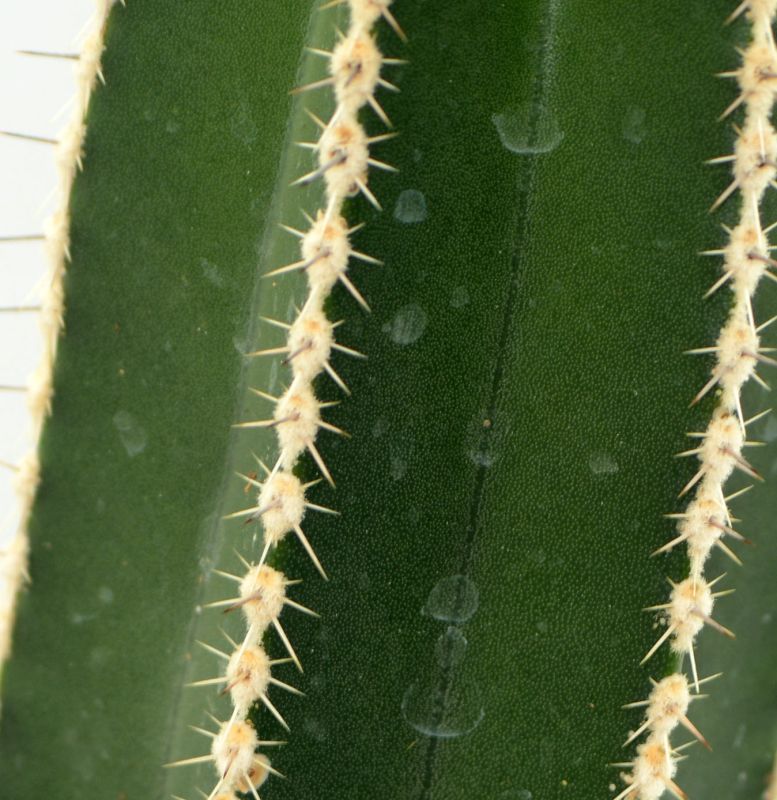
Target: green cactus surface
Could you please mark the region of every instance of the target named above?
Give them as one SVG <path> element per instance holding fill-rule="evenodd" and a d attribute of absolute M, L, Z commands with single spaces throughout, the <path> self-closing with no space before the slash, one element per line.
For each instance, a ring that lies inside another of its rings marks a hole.
<path fill-rule="evenodd" d="M 723 26 L 735 4 L 721 0 L 659 0 L 638 6 L 625 0 L 396 0 L 390 8 L 408 41 L 381 19 L 376 28 L 382 53 L 405 62 L 383 68 L 400 92 L 379 89 L 378 98 L 398 135 L 375 145 L 374 155 L 399 171 L 370 170 L 370 187 L 383 210 L 359 195 L 345 205 L 354 248 L 384 263 L 352 263 L 348 274 L 370 307 L 370 314 L 339 284 L 325 305 L 340 342 L 368 357 L 331 356 L 350 395 L 324 374 L 315 381 L 325 420 L 349 435 L 322 431 L 316 445 L 336 483 L 311 486 L 307 499 L 339 514 L 306 512 L 303 528 L 330 580 L 324 581 L 293 534 L 271 553 L 270 563 L 301 583 L 289 595 L 321 618 L 285 610 L 282 625 L 305 671 L 283 663 L 276 675 L 305 696 L 270 690 L 290 733 L 263 707 L 251 713 L 262 738 L 287 742 L 267 755 L 286 780 L 271 775 L 260 791 L 263 800 L 472 800 L 613 800 L 624 788 L 617 766 L 634 755 L 623 743 L 640 724 L 641 709 L 623 709 L 679 664 L 667 646 L 639 665 L 663 630 L 644 608 L 661 603 L 689 568 L 683 549 L 650 557 L 676 533 L 666 514 L 683 510 L 677 495 L 696 470 L 695 459 L 676 458 L 715 409 L 714 393 L 688 405 L 709 378 L 710 360 L 683 352 L 714 343 L 729 310 L 730 291 L 703 297 L 719 275 L 719 262 L 698 253 L 724 244 L 720 223 L 736 223 L 737 199 L 708 213 L 731 174 L 703 161 L 731 152 L 735 133 L 720 116 L 737 92 L 714 73 L 734 68 L 748 31 L 745 17 Z M 333 108 L 331 90 L 289 91 L 327 76 L 326 60 L 305 47 L 331 50 L 349 17 L 345 4 L 323 9 L 310 0 L 188 0 L 184 4 L 129 0 L 110 12 L 102 64 L 105 80 L 90 104 L 84 160 L 70 200 L 72 257 L 65 280 L 66 316 L 54 373 L 55 401 L 40 442 L 41 482 L 30 520 L 30 582 L 20 596 L 12 651 L 1 678 L 0 795 L 9 800 L 55 796 L 68 800 L 192 800 L 217 785 L 212 764 L 171 768 L 164 764 L 208 753 L 211 742 L 190 727 L 211 729 L 232 712 L 218 688 L 185 685 L 218 675 L 223 638 L 243 636 L 242 619 L 206 604 L 234 596 L 234 585 L 213 570 L 241 574 L 240 557 L 258 559 L 262 532 L 251 519 L 224 517 L 257 503 L 250 481 L 276 458 L 275 431 L 234 426 L 272 416 L 269 403 L 251 389 L 279 396 L 291 378 L 283 359 L 244 354 L 283 345 L 283 333 L 262 319 L 291 322 L 305 299 L 304 275 L 266 273 L 299 258 L 298 240 L 281 227 L 303 228 L 322 203 L 321 183 L 290 185 L 316 165 L 304 147 Z M 694 745 L 675 777 L 691 798 L 761 799 L 777 746 L 777 590 L 774 582 L 777 457 L 777 422 L 765 415 L 747 434 L 767 444 L 747 454 L 766 482 L 731 503 L 752 548 L 731 542 L 744 567 L 716 554 L 706 573 L 737 592 L 716 605 L 715 616 L 738 640 L 704 629 L 695 655 L 703 677 L 722 671 L 688 713 L 715 751 Z M 764 285 L 755 304 L 759 322 L 777 313 L 777 287 Z M 750 385 L 743 401 L 749 417 L 770 405 L 766 390 Z M 388 132 L 385 123 L 367 106 L 360 115 L 370 136 Z M 297 470 L 309 482 L 321 476 L 308 454 Z M 277 636 L 266 644 L 273 659 L 287 655 Z M 736 477 L 727 492 L 753 482 Z"/>

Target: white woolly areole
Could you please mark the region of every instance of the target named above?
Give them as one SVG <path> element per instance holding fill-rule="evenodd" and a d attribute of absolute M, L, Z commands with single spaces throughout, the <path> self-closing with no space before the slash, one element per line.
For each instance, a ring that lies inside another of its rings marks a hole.
<path fill-rule="evenodd" d="M 27 402 L 32 418 L 37 422 L 41 422 L 49 411 L 53 395 L 53 378 L 52 371 L 45 362 L 40 362 L 28 380 Z"/>
<path fill-rule="evenodd" d="M 718 407 L 715 411 L 701 444 L 698 456 L 708 483 L 720 485 L 729 477 L 738 463 L 743 445 L 744 437 L 740 423 L 735 414 L 722 408 Z"/>
<path fill-rule="evenodd" d="M 330 357 L 333 340 L 333 326 L 320 307 L 308 304 L 291 326 L 288 337 L 289 357 L 294 378 L 309 384 L 323 371 Z"/>
<path fill-rule="evenodd" d="M 44 225 L 45 246 L 49 259 L 53 261 L 61 258 L 63 263 L 69 256 L 69 217 L 64 209 L 60 209 L 49 218 Z M 64 263 L 56 265 L 60 268 L 64 270 Z"/>
<path fill-rule="evenodd" d="M 86 127 L 82 120 L 74 119 L 69 122 L 59 135 L 56 156 L 57 165 L 62 181 L 67 183 L 71 181 L 78 170 L 82 168 L 83 149 Z"/>
<path fill-rule="evenodd" d="M 727 518 L 725 506 L 719 496 L 719 492 L 712 488 L 705 482 L 695 497 L 689 504 L 685 512 L 685 517 L 678 526 L 678 530 L 686 539 L 690 560 L 698 575 L 711 550 L 724 534 L 724 527 L 727 523 Z"/>
<path fill-rule="evenodd" d="M 296 378 L 278 401 L 274 413 L 274 418 L 277 422 L 276 430 L 280 448 L 279 458 L 283 468 L 289 470 L 293 468 L 302 452 L 315 441 L 320 423 L 319 402 L 312 390 L 310 383 Z"/>
<path fill-rule="evenodd" d="M 254 762 L 255 752 L 258 745 L 258 737 L 254 728 L 250 723 L 243 721 L 235 721 L 222 724 L 221 729 L 213 741 L 212 750 L 216 770 L 220 778 L 224 778 L 231 785 L 244 774 L 250 772 Z"/>
<path fill-rule="evenodd" d="M 102 80 L 101 61 L 104 45 L 102 31 L 93 30 L 84 39 L 79 60 L 75 70 L 78 78 L 78 87 L 77 102 L 85 113 L 89 98 L 96 85 L 98 78 Z"/>
<path fill-rule="evenodd" d="M 248 624 L 255 632 L 257 637 L 261 637 L 263 633 L 281 613 L 285 601 L 286 583 L 285 576 L 279 571 L 265 564 L 260 564 L 252 567 L 243 578 L 240 585 L 241 606 Z"/>
<path fill-rule="evenodd" d="M 308 264 L 307 275 L 310 292 L 325 298 L 341 275 L 346 273 L 350 251 L 347 222 L 339 214 L 333 215 L 328 220 L 323 211 L 319 211 L 314 222 L 301 241 L 301 249 L 303 261 Z"/>
<path fill-rule="evenodd" d="M 713 371 L 725 395 L 724 402 L 731 407 L 736 403 L 741 388 L 753 374 L 760 345 L 759 336 L 747 317 L 745 309 L 738 314 L 732 314 L 724 325 L 717 342 L 717 363 Z"/>
<path fill-rule="evenodd" d="M 232 655 L 229 661 L 226 672 L 227 685 L 233 704 L 237 708 L 240 715 L 245 716 L 253 704 L 266 694 L 271 675 L 271 669 L 270 660 L 262 646 L 257 644 L 238 648 Z"/>
<path fill-rule="evenodd" d="M 646 741 L 637 748 L 637 757 L 635 761 L 630 781 L 637 789 L 638 794 L 632 795 L 640 800 L 658 800 L 671 783 L 676 771 L 676 763 L 669 750 L 666 741 L 666 737 L 655 734 L 648 737 Z"/>
<path fill-rule="evenodd" d="M 750 118 L 744 127 L 735 145 L 734 178 L 743 193 L 758 201 L 777 174 L 777 135 L 771 127 L 763 124 L 762 120 Z M 771 88 L 768 93 L 770 108 L 772 93 Z"/>
<path fill-rule="evenodd" d="M 275 545 L 289 532 L 295 529 L 301 522 L 304 516 L 305 510 L 304 490 L 300 480 L 291 472 L 281 470 L 270 474 L 265 481 L 259 494 L 258 503 L 259 507 L 263 512 L 261 516 L 266 542 Z"/>
<path fill-rule="evenodd" d="M 704 625 L 704 617 L 709 618 L 714 604 L 714 600 L 709 585 L 701 578 L 689 577 L 673 587 L 670 597 L 669 607 L 666 612 L 667 624 L 673 629 L 672 640 L 672 648 L 676 653 L 690 653 L 695 638 Z"/>
<path fill-rule="evenodd" d="M 40 481 L 40 465 L 37 453 L 31 452 L 24 456 L 20 461 L 16 475 L 14 477 L 14 487 L 22 505 L 23 510 L 27 511 L 31 507 L 37 487 Z"/>
<path fill-rule="evenodd" d="M 730 273 L 737 292 L 742 292 L 748 295 L 754 294 L 758 284 L 766 270 L 768 254 L 765 250 L 763 236 L 752 222 L 742 222 L 732 230 L 729 241 L 724 250 L 724 273 Z"/>
<path fill-rule="evenodd" d="M 359 190 L 359 183 L 366 184 L 367 180 L 369 151 L 366 133 L 354 116 L 343 115 L 328 126 L 321 135 L 318 146 L 320 167 L 325 170 L 324 175 L 328 198 L 342 198 L 355 195 Z"/>
<path fill-rule="evenodd" d="M 354 31 L 345 36 L 334 48 L 330 63 L 330 69 L 334 82 L 334 90 L 339 112 L 345 115 L 353 115 L 373 97 L 378 81 L 382 64 L 382 56 L 372 35 L 364 31 Z"/>
<path fill-rule="evenodd" d="M 745 100 L 754 116 L 769 115 L 774 101 L 774 96 L 777 86 L 777 57 L 767 43 L 750 46 L 744 53 L 743 62 L 738 74 L 738 83 Z"/>
<path fill-rule="evenodd" d="M 679 672 L 666 677 L 655 685 L 649 698 L 649 703 L 646 718 L 649 728 L 656 733 L 668 736 L 686 715 L 690 701 L 690 691 L 686 677 Z"/>
<path fill-rule="evenodd" d="M 69 259 L 69 219 L 64 211 L 59 211 L 49 218 L 44 227 L 47 256 L 53 265 L 47 278 L 46 293 L 42 299 L 41 327 L 43 332 L 47 358 L 43 361 L 50 369 L 56 349 L 57 341 L 63 322 L 64 312 L 64 292 L 62 281 L 65 270 L 65 261 Z"/>

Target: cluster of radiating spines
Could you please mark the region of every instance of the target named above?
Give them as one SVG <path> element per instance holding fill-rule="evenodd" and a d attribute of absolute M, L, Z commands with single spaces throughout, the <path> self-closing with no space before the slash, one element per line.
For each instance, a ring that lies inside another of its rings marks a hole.
<path fill-rule="evenodd" d="M 393 0 L 334 0 L 321 8 L 348 3 L 351 26 L 340 36 L 332 52 L 316 49 L 312 51 L 329 59 L 329 76 L 295 90 L 295 94 L 331 86 L 336 106 L 327 123 L 308 111 L 318 130 L 317 142 L 300 142 L 315 153 L 317 166 L 292 184 L 301 185 L 322 179 L 324 205 L 312 215 L 305 214 L 307 231 L 284 225 L 284 229 L 299 239 L 300 259 L 267 272 L 268 278 L 302 270 L 307 278 L 308 294 L 292 323 L 268 319 L 264 321 L 286 333 L 285 344 L 248 353 L 248 357 L 280 357 L 291 373 L 290 383 L 279 397 L 255 388 L 251 391 L 273 406 L 267 418 L 238 423 L 238 429 L 271 428 L 277 433 L 278 456 L 272 469 L 259 461 L 264 476 L 241 475 L 247 486 L 258 489 L 256 504 L 227 516 L 261 523 L 264 545 L 255 564 L 241 558 L 247 572 L 243 577 L 216 570 L 217 574 L 238 584 L 237 595 L 209 605 L 228 611 L 241 609 L 248 629 L 241 643 L 227 637 L 232 653 L 202 645 L 225 661 L 222 675 L 194 682 L 193 686 L 217 686 L 232 699 L 233 713 L 226 722 L 216 720 L 217 732 L 195 729 L 212 739 L 210 753 L 170 765 L 212 762 L 218 776 L 207 800 L 234 800 L 237 792 L 250 793 L 258 799 L 258 788 L 270 774 L 278 774 L 258 748 L 282 743 L 260 740 L 248 714 L 258 703 L 265 707 L 285 729 L 289 727 L 268 693 L 271 686 L 299 694 L 297 689 L 271 676 L 274 665 L 292 661 L 301 672 L 301 663 L 279 620 L 285 606 L 310 614 L 315 613 L 287 597 L 287 588 L 295 584 L 267 563 L 269 552 L 289 534 L 295 534 L 320 574 L 326 579 L 326 572 L 301 526 L 307 510 L 337 513 L 306 499 L 306 490 L 319 481 L 304 483 L 293 473 L 302 454 L 309 453 L 324 479 L 334 486 L 334 481 L 318 447 L 318 432 L 345 433 L 321 417 L 330 404 L 317 399 L 313 383 L 324 373 L 346 394 L 350 390 L 330 362 L 334 351 L 361 358 L 361 353 L 335 341 L 335 332 L 340 323 L 329 320 L 323 306 L 338 281 L 366 311 L 369 305 L 349 277 L 349 265 L 355 260 L 377 265 L 379 261 L 351 247 L 350 236 L 359 226 L 350 226 L 342 214 L 346 199 L 360 193 L 379 210 L 381 205 L 369 187 L 369 168 L 392 170 L 389 165 L 372 157 L 369 148 L 394 134 L 367 136 L 358 116 L 367 106 L 385 123 L 390 123 L 375 94 L 379 88 L 397 89 L 380 75 L 383 65 L 401 62 L 383 57 L 372 32 L 376 22 L 383 17 L 401 37 L 405 38 L 389 8 Z M 282 641 L 288 658 L 270 660 L 262 642 L 271 627 Z"/>
<path fill-rule="evenodd" d="M 27 551 L 26 529 L 28 516 L 39 481 L 37 442 L 43 423 L 51 407 L 53 366 L 64 315 L 63 277 L 70 257 L 69 238 L 69 199 L 74 178 L 83 165 L 83 147 L 86 111 L 93 91 L 98 82 L 104 82 L 101 66 L 104 32 L 112 0 L 96 0 L 96 10 L 85 32 L 79 52 L 52 52 L 33 50 L 19 51 L 24 55 L 57 59 L 75 65 L 76 89 L 69 121 L 56 139 L 27 133 L 2 131 L 2 135 L 55 147 L 59 178 L 57 194 L 59 205 L 40 233 L 23 233 L 0 236 L 0 242 L 44 241 L 48 268 L 42 284 L 40 304 L 6 307 L 0 310 L 9 313 L 38 313 L 42 335 L 42 358 L 25 387 L 3 386 L 5 390 L 27 392 L 35 447 L 16 465 L 5 464 L 15 473 L 15 483 L 20 503 L 18 532 L 5 555 L 3 568 L 6 590 L 0 602 L 0 663 L 7 651 L 15 599 L 26 571 Z"/>
<path fill-rule="evenodd" d="M 774 319 L 759 324 L 755 318 L 752 299 L 762 276 L 777 280 L 767 236 L 774 226 L 764 227 L 761 220 L 761 201 L 768 188 L 777 185 L 777 136 L 770 118 L 777 95 L 777 51 L 772 28 L 777 11 L 777 0 L 744 0 L 730 16 L 729 22 L 744 14 L 750 23 L 751 41 L 741 53 L 740 68 L 721 74 L 738 82 L 739 94 L 722 115 L 722 120 L 735 112 L 744 115 L 740 124 L 734 127 L 736 137 L 733 154 L 711 159 L 710 163 L 731 165 L 733 179 L 711 207 L 713 212 L 733 196 L 740 197 L 738 222 L 732 227 L 723 226 L 729 241 L 721 248 L 704 253 L 722 259 L 721 275 L 708 290 L 707 297 L 727 285 L 733 296 L 730 311 L 715 344 L 689 352 L 714 358 L 710 377 L 693 399 L 694 404 L 714 390 L 717 402 L 706 430 L 689 434 L 696 445 L 679 455 L 697 458 L 698 469 L 679 494 L 690 499 L 682 512 L 667 515 L 677 521 L 677 535 L 656 551 L 657 555 L 684 544 L 690 567 L 687 579 L 671 585 L 669 602 L 647 609 L 660 612 L 665 628 L 642 662 L 649 660 L 666 641 L 679 658 L 688 657 L 697 697 L 700 683 L 694 652 L 694 640 L 705 625 L 731 638 L 735 635 L 712 617 L 715 600 L 729 592 L 712 590 L 723 576 L 708 580 L 704 566 L 715 547 L 736 563 L 741 563 L 729 542 L 748 543 L 736 529 L 727 504 L 746 489 L 726 495 L 723 487 L 735 470 L 760 480 L 744 453 L 747 447 L 758 443 L 747 440 L 747 427 L 767 411 L 746 420 L 741 403 L 741 389 L 750 378 L 765 385 L 756 370 L 759 364 L 777 364 L 761 342 L 761 333 Z M 624 779 L 627 785 L 617 798 L 656 800 L 666 791 L 681 799 L 686 796 L 673 781 L 679 756 L 669 743 L 669 734 L 679 723 L 705 744 L 705 740 L 685 716 L 691 693 L 686 677 L 678 672 L 655 684 L 644 705 L 647 709 L 643 724 L 628 738 L 627 745 L 644 735 Z"/>

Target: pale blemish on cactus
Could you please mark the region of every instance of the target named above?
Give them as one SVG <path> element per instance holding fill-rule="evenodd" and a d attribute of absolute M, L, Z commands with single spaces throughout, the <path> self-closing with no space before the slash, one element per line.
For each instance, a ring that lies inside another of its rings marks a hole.
<path fill-rule="evenodd" d="M 615 799 L 657 800 L 667 791 L 679 799 L 687 796 L 675 782 L 679 751 L 669 738 L 679 724 L 707 746 L 706 740 L 686 716 L 694 688 L 697 697 L 701 683 L 694 654 L 694 641 L 705 625 L 731 638 L 735 635 L 712 617 L 715 600 L 729 592 L 711 590 L 724 576 L 709 580 L 703 569 L 711 552 L 716 546 L 737 564 L 742 563 L 723 538 L 746 541 L 734 526 L 728 503 L 742 492 L 725 496 L 724 485 L 736 469 L 755 479 L 761 478 L 742 453 L 749 444 L 746 428 L 763 414 L 746 419 L 742 410 L 741 389 L 750 378 L 763 383 L 756 371 L 758 364 L 777 364 L 760 344 L 760 334 L 773 320 L 756 324 L 751 301 L 762 277 L 775 279 L 767 236 L 771 229 L 761 226 L 761 203 L 767 189 L 774 185 L 777 174 L 777 136 L 770 120 L 777 89 L 777 54 L 772 27 L 777 11 L 777 0 L 744 0 L 729 18 L 729 23 L 744 13 L 750 24 L 750 42 L 742 52 L 742 66 L 722 76 L 736 79 L 740 92 L 722 114 L 723 120 L 742 107 L 744 113 L 732 154 L 714 158 L 710 164 L 732 164 L 733 180 L 711 206 L 714 212 L 736 193 L 740 196 L 739 221 L 733 229 L 725 228 L 729 242 L 721 249 L 705 253 L 723 258 L 722 276 L 708 290 L 706 297 L 728 284 L 733 296 L 730 311 L 715 345 L 689 351 L 693 354 L 712 355 L 716 359 L 709 379 L 693 399 L 693 405 L 715 389 L 717 404 L 706 431 L 689 434 L 699 445 L 678 455 L 698 458 L 699 468 L 678 496 L 692 496 L 683 512 L 668 515 L 677 521 L 678 535 L 653 554 L 658 555 L 685 543 L 689 564 L 689 577 L 672 585 L 669 602 L 647 609 L 660 611 L 665 629 L 643 660 L 647 662 L 666 641 L 681 660 L 688 656 L 692 678 L 691 684 L 681 671 L 655 682 L 647 700 L 626 707 L 646 706 L 644 723 L 626 739 L 626 745 L 645 735 L 623 779 L 627 785 Z"/>
<path fill-rule="evenodd" d="M 63 281 L 69 259 L 70 199 L 73 182 L 77 173 L 82 169 L 86 114 L 91 96 L 97 84 L 106 82 L 101 67 L 105 28 L 114 0 L 95 0 L 96 9 L 84 32 L 79 54 L 53 53 L 30 50 L 20 52 L 27 55 L 58 58 L 75 62 L 76 88 L 70 120 L 56 139 L 51 139 L 5 131 L 5 135 L 55 146 L 59 180 L 57 190 L 58 208 L 47 222 L 43 234 L 2 236 L 1 241 L 43 240 L 49 268 L 42 282 L 42 297 L 40 306 L 8 309 L 12 312 L 31 310 L 38 313 L 43 346 L 41 359 L 26 387 L 34 447 L 18 465 L 6 465 L 14 472 L 14 481 L 19 503 L 19 521 L 16 533 L 6 550 L 0 554 L 0 664 L 8 657 L 17 597 L 27 574 L 28 545 L 27 532 L 29 516 L 40 478 L 40 468 L 37 445 L 44 422 L 50 412 L 53 393 L 53 373 L 58 341 L 62 331 L 64 315 L 64 296 Z"/>
<path fill-rule="evenodd" d="M 379 260 L 351 248 L 349 237 L 360 225 L 351 227 L 342 215 L 346 199 L 360 193 L 379 211 L 381 205 L 368 186 L 369 168 L 393 170 L 391 166 L 370 156 L 370 147 L 394 134 L 367 137 L 357 115 L 368 105 L 387 126 L 389 120 L 375 95 L 378 88 L 397 89 L 381 75 L 381 67 L 402 62 L 385 57 L 378 48 L 372 27 L 383 17 L 401 38 L 405 36 L 389 9 L 392 0 L 340 0 L 323 5 L 323 10 L 347 2 L 351 24 L 331 52 L 312 48 L 312 52 L 328 59 L 330 76 L 294 90 L 296 94 L 331 86 L 337 105 L 328 123 L 310 114 L 320 131 L 319 141 L 299 143 L 317 154 L 318 167 L 294 181 L 293 185 L 306 185 L 320 178 L 324 181 L 324 208 L 306 217 L 310 227 L 305 232 L 284 224 L 285 231 L 300 239 L 301 259 L 266 272 L 272 278 L 291 272 L 305 271 L 309 293 L 295 320 L 289 325 L 277 320 L 264 320 L 288 333 L 285 345 L 248 353 L 248 357 L 283 356 L 282 364 L 291 368 L 292 382 L 280 398 L 256 388 L 251 391 L 275 406 L 269 418 L 236 423 L 238 429 L 273 428 L 279 445 L 277 459 L 272 469 L 259 460 L 264 473 L 261 481 L 249 474 L 240 475 L 247 485 L 259 489 L 256 504 L 226 516 L 261 522 L 264 542 L 256 564 L 241 558 L 247 573 L 242 577 L 219 570 L 218 574 L 239 584 L 238 596 L 210 603 L 208 608 L 242 609 L 248 629 L 241 643 L 230 639 L 232 655 L 205 645 L 226 662 L 223 676 L 195 681 L 192 686 L 218 686 L 232 698 L 233 712 L 229 719 L 218 723 L 218 732 L 199 731 L 213 739 L 210 753 L 174 762 L 168 767 L 213 762 L 217 778 L 208 800 L 233 800 L 236 792 L 249 792 L 258 799 L 258 790 L 270 774 L 279 775 L 259 748 L 282 744 L 271 740 L 261 740 L 248 715 L 259 702 L 288 730 L 284 716 L 267 695 L 271 685 L 299 695 L 299 690 L 271 676 L 274 665 L 293 661 L 301 672 L 303 667 L 279 619 L 285 605 L 311 615 L 316 613 L 286 596 L 287 588 L 295 583 L 266 562 L 271 551 L 290 533 L 294 533 L 324 580 L 328 576 L 302 526 L 306 511 L 337 512 L 306 500 L 305 491 L 318 481 L 304 484 L 293 472 L 302 454 L 309 453 L 323 476 L 333 487 L 335 483 L 317 444 L 319 430 L 345 436 L 345 432 L 324 420 L 320 413 L 331 403 L 323 403 L 315 396 L 314 381 L 324 372 L 347 394 L 348 388 L 329 362 L 333 350 L 361 358 L 362 354 L 334 340 L 335 324 L 326 317 L 324 305 L 337 281 L 342 283 L 365 312 L 370 307 L 348 275 L 349 262 L 353 259 L 377 265 Z M 272 627 L 288 652 L 289 659 L 270 660 L 262 642 Z"/>

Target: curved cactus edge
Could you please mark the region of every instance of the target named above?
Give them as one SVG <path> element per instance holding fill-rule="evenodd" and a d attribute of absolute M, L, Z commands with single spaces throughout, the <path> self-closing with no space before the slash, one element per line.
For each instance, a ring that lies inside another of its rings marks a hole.
<path fill-rule="evenodd" d="M 29 308 L 38 313 L 43 345 L 42 358 L 29 380 L 26 392 L 32 428 L 33 446 L 17 465 L 5 464 L 14 474 L 14 485 L 19 505 L 17 528 L 10 543 L 0 555 L 0 666 L 9 656 L 18 595 L 28 577 L 28 528 L 29 516 L 39 484 L 40 470 L 38 446 L 43 425 L 50 412 L 53 395 L 53 373 L 59 337 L 63 330 L 64 310 L 64 277 L 70 257 L 70 196 L 75 177 L 83 167 L 83 148 L 86 130 L 86 117 L 90 99 L 98 83 L 105 83 L 101 65 L 107 21 L 115 0 L 95 0 L 95 11 L 83 31 L 80 51 L 75 62 L 76 87 L 71 118 L 56 139 L 4 131 L 4 135 L 54 145 L 58 174 L 58 206 L 46 223 L 41 234 L 2 236 L 0 241 L 40 240 L 44 243 L 48 266 L 43 282 L 40 307 Z M 58 54 L 36 51 L 25 51 L 32 55 L 63 57 Z M 19 311 L 16 307 L 3 310 Z M 70 53 L 63 58 L 71 59 Z"/>

